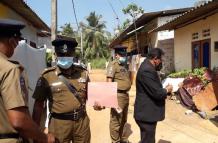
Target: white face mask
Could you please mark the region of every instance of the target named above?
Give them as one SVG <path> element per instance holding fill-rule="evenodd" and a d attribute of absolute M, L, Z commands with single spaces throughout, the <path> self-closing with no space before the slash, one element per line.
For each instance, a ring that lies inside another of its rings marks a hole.
<path fill-rule="evenodd" d="M 127 57 L 121 57 L 120 56 L 119 61 L 121 64 L 126 64 L 127 62 Z"/>
<path fill-rule="evenodd" d="M 74 57 L 57 57 L 57 64 L 60 68 L 64 69 L 68 69 L 73 65 L 74 61 Z"/>

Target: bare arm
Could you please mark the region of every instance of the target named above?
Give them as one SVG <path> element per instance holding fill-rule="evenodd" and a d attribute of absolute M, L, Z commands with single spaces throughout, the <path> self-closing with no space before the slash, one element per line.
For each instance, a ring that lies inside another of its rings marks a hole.
<path fill-rule="evenodd" d="M 34 104 L 32 117 L 34 121 L 35 121 L 37 125 L 40 125 L 40 122 L 41 118 L 45 103 L 45 101 L 43 101 L 35 100 L 35 103 Z"/>
<path fill-rule="evenodd" d="M 41 132 L 39 128 L 35 122 L 34 124 L 34 122 L 31 118 L 27 108 L 23 107 L 19 107 L 7 111 L 7 112 L 9 119 L 10 122 L 13 127 L 24 137 L 33 139 L 39 142 L 48 143 L 56 142 L 55 141 L 55 139 L 51 134 L 47 135 Z"/>

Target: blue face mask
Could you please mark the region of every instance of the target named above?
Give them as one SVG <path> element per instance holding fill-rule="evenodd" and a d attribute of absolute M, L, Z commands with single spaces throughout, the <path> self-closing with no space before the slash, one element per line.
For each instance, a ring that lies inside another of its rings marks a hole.
<path fill-rule="evenodd" d="M 72 66 L 74 61 L 74 57 L 57 57 L 57 64 L 60 68 L 64 69 L 68 69 Z"/>
<path fill-rule="evenodd" d="M 127 62 L 127 57 L 120 57 L 119 60 L 120 64 L 126 64 Z"/>

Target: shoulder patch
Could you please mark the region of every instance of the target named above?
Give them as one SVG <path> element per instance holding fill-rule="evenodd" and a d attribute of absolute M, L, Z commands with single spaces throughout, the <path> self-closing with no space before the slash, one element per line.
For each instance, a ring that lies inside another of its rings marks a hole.
<path fill-rule="evenodd" d="M 53 71 L 57 68 L 54 66 L 52 67 L 47 68 L 42 72 L 42 76 L 43 75 L 51 71 Z"/>
<path fill-rule="evenodd" d="M 20 64 L 18 61 L 8 60 L 12 63 L 17 65 L 21 65 Z"/>

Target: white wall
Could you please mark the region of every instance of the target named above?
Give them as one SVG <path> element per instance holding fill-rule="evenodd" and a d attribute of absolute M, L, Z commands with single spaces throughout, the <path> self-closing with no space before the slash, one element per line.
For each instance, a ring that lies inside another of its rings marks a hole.
<path fill-rule="evenodd" d="M 186 26 L 175 30 L 174 49 L 175 47 L 174 53 L 175 59 L 175 68 L 177 71 L 185 69 L 191 69 L 192 67 L 192 57 L 191 52 L 192 42 L 206 39 L 211 39 L 211 68 L 218 66 L 218 52 L 215 52 L 214 49 L 214 42 L 217 41 L 218 41 L 218 14 L 215 14 L 211 16 L 206 18 L 207 19 L 200 20 L 194 23 L 190 24 Z M 202 30 L 204 30 L 205 29 L 210 29 L 210 36 L 208 37 L 203 37 L 202 34 Z M 198 32 L 199 34 L 199 38 L 196 40 L 192 40 L 192 34 Z"/>
<path fill-rule="evenodd" d="M 46 45 L 47 48 L 52 49 L 51 39 L 50 35 L 49 37 L 38 37 L 38 46 L 40 47 L 44 45 Z"/>
<path fill-rule="evenodd" d="M 161 31 L 157 32 L 157 40 L 163 40 L 170 39 L 174 38 L 174 31 L 172 30 L 173 31 L 164 30 L 166 31 Z M 158 20 L 158 24 L 156 25 L 160 26 L 170 21 L 179 15 L 171 15 L 173 16 L 169 16 L 159 17 Z"/>

